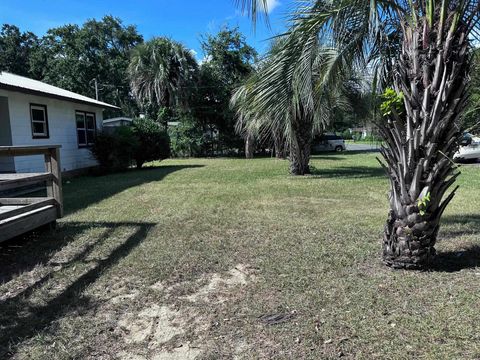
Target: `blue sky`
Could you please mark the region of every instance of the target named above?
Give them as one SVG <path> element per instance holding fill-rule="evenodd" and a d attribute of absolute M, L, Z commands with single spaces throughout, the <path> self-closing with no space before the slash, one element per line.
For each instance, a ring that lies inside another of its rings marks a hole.
<path fill-rule="evenodd" d="M 195 51 L 199 60 L 202 56 L 199 40 L 202 34 L 217 32 L 223 25 L 238 26 L 247 37 L 248 42 L 255 47 L 260 53 L 264 52 L 268 44 L 267 39 L 284 30 L 286 14 L 291 7 L 294 0 L 270 0 L 270 29 L 262 20 L 258 22 L 256 31 L 253 30 L 251 22 L 247 16 L 243 16 L 235 6 L 235 0 L 138 0 L 134 1 L 118 0 L 1 0 L 0 4 L 0 23 L 7 23 L 15 25 L 24 31 L 28 30 L 42 36 L 49 28 L 69 23 L 81 24 L 86 20 L 92 18 L 100 18 L 105 15 L 111 15 L 121 18 L 125 24 L 135 24 L 146 40 L 154 36 L 168 36 L 183 43 L 189 48 Z"/>

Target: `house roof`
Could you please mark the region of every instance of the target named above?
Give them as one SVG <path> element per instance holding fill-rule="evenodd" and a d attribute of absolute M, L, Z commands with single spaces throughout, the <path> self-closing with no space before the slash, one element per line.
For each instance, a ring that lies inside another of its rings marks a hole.
<path fill-rule="evenodd" d="M 103 123 L 106 124 L 107 124 L 119 121 L 126 121 L 131 122 L 133 121 L 132 118 L 124 117 L 115 117 L 117 118 L 112 118 L 103 120 Z"/>
<path fill-rule="evenodd" d="M 117 106 L 111 105 L 76 93 L 32 79 L 6 72 L 0 72 L 0 89 L 4 89 L 8 90 L 37 95 L 80 103 L 91 105 L 103 108 L 119 109 Z"/>

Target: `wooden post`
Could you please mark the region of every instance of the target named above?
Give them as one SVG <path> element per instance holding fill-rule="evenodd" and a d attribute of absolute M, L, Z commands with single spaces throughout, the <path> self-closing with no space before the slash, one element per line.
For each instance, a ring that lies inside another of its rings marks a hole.
<path fill-rule="evenodd" d="M 45 154 L 45 162 L 46 172 L 52 173 L 52 179 L 47 181 L 46 187 L 47 189 L 47 196 L 55 199 L 57 210 L 57 215 L 59 218 L 63 217 L 63 209 L 62 186 L 61 172 L 60 157 L 60 152 L 59 148 L 50 148 Z"/>
<path fill-rule="evenodd" d="M 62 183 L 61 171 L 60 156 L 60 148 L 50 148 L 48 156 L 50 158 L 50 162 L 49 162 L 53 179 L 52 180 L 51 192 L 57 204 L 57 213 L 59 218 L 63 217 L 63 206 Z M 46 157 L 47 160 L 47 154 Z"/>
<path fill-rule="evenodd" d="M 52 173 L 52 161 L 51 152 L 49 151 L 44 154 L 45 162 L 45 168 L 47 173 Z M 53 179 L 46 181 L 46 185 L 47 197 L 54 198 L 53 187 Z"/>

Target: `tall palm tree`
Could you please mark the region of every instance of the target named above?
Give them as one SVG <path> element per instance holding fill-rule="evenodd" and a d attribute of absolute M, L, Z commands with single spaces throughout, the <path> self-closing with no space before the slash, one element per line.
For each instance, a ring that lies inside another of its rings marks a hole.
<path fill-rule="evenodd" d="M 479 20 L 480 0 L 316 0 L 309 6 L 300 6 L 293 17 L 294 24 L 289 36 L 307 40 L 318 39 L 333 44 L 340 50 L 324 69 L 326 74 L 335 73 L 346 67 L 362 67 L 383 76 L 383 84 L 391 84 L 396 95 L 384 105 L 384 119 L 378 124 L 386 145 L 382 148 L 383 164 L 390 181 L 390 210 L 384 232 L 383 247 L 383 259 L 386 264 L 395 268 L 424 268 L 430 264 L 435 254 L 435 245 L 441 217 L 445 209 L 454 196 L 456 188 L 447 195 L 447 191 L 454 183 L 459 174 L 451 159 L 458 146 L 459 130 L 458 121 L 466 102 L 473 39 L 479 35 Z M 268 5 L 266 0 L 240 0 L 243 5 L 249 4 L 252 16 L 256 17 L 259 9 Z M 299 52 L 288 61 L 304 62 L 315 57 L 314 53 Z M 267 84 L 271 79 L 263 79 Z"/>
<path fill-rule="evenodd" d="M 198 66 L 192 53 L 181 44 L 168 38 L 158 37 L 139 45 L 133 50 L 128 70 L 131 90 L 140 105 L 155 104 L 164 108 L 170 108 L 184 105 L 187 99 L 190 87 L 194 78 Z"/>

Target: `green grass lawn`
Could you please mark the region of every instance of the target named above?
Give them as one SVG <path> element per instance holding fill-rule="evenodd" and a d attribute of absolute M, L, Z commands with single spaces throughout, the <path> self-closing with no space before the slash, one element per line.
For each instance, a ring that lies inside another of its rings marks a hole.
<path fill-rule="evenodd" d="M 23 240 L 0 245 L 0 356 L 22 359 L 217 359 L 243 358 L 326 359 L 339 357 L 365 359 L 480 359 L 480 237 L 480 167 L 464 166 L 459 182 L 461 188 L 445 215 L 438 245 L 439 257 L 434 270 L 427 272 L 392 271 L 380 262 L 380 243 L 387 210 L 387 182 L 373 155 L 341 153 L 315 157 L 312 162 L 316 172 L 314 176 L 294 177 L 287 175 L 288 162 L 271 159 L 196 159 L 163 161 L 159 167 L 100 177 L 83 177 L 72 180 L 64 186 L 66 217 L 60 221 L 56 230 L 33 235 Z"/>

